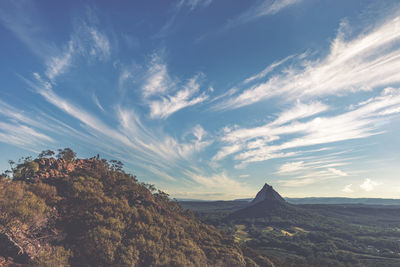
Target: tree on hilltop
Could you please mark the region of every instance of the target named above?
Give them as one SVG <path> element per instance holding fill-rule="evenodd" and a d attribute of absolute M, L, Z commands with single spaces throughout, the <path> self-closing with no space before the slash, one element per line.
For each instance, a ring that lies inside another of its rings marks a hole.
<path fill-rule="evenodd" d="M 68 148 L 63 148 L 65 149 L 58 149 L 57 159 L 63 159 L 69 162 L 74 160 L 76 156 L 76 154 L 72 149 Z"/>

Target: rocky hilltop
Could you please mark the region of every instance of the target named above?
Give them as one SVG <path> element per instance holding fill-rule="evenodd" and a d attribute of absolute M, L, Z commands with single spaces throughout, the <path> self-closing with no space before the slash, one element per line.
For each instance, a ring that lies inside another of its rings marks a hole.
<path fill-rule="evenodd" d="M 101 164 L 101 161 L 95 157 L 87 159 L 75 159 L 68 161 L 62 158 L 57 159 L 55 158 L 42 158 L 36 159 L 32 161 L 26 162 L 22 165 L 18 167 L 14 170 L 14 180 L 22 180 L 32 182 L 39 182 L 51 178 L 62 178 L 67 176 L 71 173 L 75 171 L 84 170 L 91 170 L 95 169 L 97 165 Z"/>
<path fill-rule="evenodd" d="M 117 161 L 108 161 L 97 157 L 86 159 L 75 159 L 75 153 L 60 153 L 57 158 L 44 156 L 34 159 L 26 158 L 20 163 L 12 166 L 12 175 L 0 174 L 0 266 L 258 266 L 250 259 L 245 257 L 239 245 L 233 239 L 221 234 L 212 227 L 199 222 L 190 211 L 186 211 L 174 201 L 170 201 L 167 194 L 155 189 L 153 185 L 148 185 L 138 182 L 135 176 L 125 173 L 122 169 L 122 163 Z"/>

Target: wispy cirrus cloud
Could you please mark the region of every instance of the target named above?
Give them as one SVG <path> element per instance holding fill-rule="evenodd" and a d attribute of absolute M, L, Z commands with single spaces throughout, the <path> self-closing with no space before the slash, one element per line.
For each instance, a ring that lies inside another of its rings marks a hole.
<path fill-rule="evenodd" d="M 104 112 L 105 110 L 103 106 L 101 104 L 98 98 L 94 92 L 92 95 L 92 99 L 95 104 L 100 110 Z"/>
<path fill-rule="evenodd" d="M 180 169 L 179 164 L 186 161 L 190 161 L 191 155 L 195 154 L 201 151 L 212 143 L 212 139 L 207 137 L 207 133 L 200 125 L 196 125 L 187 135 L 189 140 L 179 140 L 160 131 L 155 132 L 144 125 L 137 114 L 132 109 L 117 105 L 114 119 L 120 126 L 116 129 L 95 115 L 69 100 L 62 97 L 55 92 L 50 81 L 47 81 L 37 73 L 34 73 L 35 81 L 25 80 L 29 85 L 49 103 L 77 120 L 81 124 L 81 129 L 75 130 L 80 134 L 75 134 L 76 139 L 88 144 L 94 144 L 99 150 L 114 155 L 117 159 L 123 154 L 123 160 L 136 166 L 140 166 L 147 169 L 160 177 L 172 181 L 176 180 L 169 173 L 171 166 Z M 25 132 L 29 132 L 33 137 L 27 140 L 37 141 L 37 139 L 43 139 L 49 143 L 52 139 L 38 132 L 32 131 L 27 128 L 23 128 Z M 27 121 L 35 121 L 31 119 L 24 119 Z M 107 142 L 102 141 L 100 143 L 99 140 L 107 140 Z M 63 131 L 58 134 L 63 136 Z M 19 141 L 15 138 L 14 142 Z"/>
<path fill-rule="evenodd" d="M 299 161 L 295 162 L 289 162 L 284 164 L 279 167 L 278 173 L 281 174 L 297 172 L 303 170 L 307 168 L 307 167 L 304 166 L 304 161 Z"/>
<path fill-rule="evenodd" d="M 266 77 L 267 75 L 273 71 L 278 67 L 286 62 L 295 56 L 291 55 L 279 61 L 273 63 L 260 72 L 248 78 L 243 81 L 243 84 L 247 84 L 261 79 Z"/>
<path fill-rule="evenodd" d="M 70 37 L 69 41 L 65 47 L 60 48 L 43 37 L 44 33 L 44 28 L 41 22 L 40 16 L 33 2 L 23 0 L 9 1 L 8 0 L 0 2 L 0 22 L 12 32 L 38 56 L 45 62 L 46 68 L 45 74 L 53 83 L 56 77 L 66 72 L 73 63 L 73 59 L 76 53 L 100 60 L 107 60 L 110 56 L 111 50 L 110 42 L 106 34 L 101 31 L 95 26 L 84 20 L 80 20 Z"/>
<path fill-rule="evenodd" d="M 52 43 L 47 41 L 43 36 L 44 34 L 39 12 L 34 3 L 34 2 L 26 0 L 5 0 L 0 2 L 0 22 L 28 47 L 34 54 L 42 58 L 46 58 L 50 55 L 53 55 L 59 53 L 57 47 Z"/>
<path fill-rule="evenodd" d="M 215 103 L 215 109 L 233 109 L 249 105 L 267 99 L 275 97 L 283 97 L 287 101 L 293 100 L 294 97 L 304 99 L 331 95 L 338 96 L 356 92 L 365 91 L 384 86 L 400 83 L 400 74 L 396 71 L 400 66 L 400 33 L 398 29 L 400 25 L 400 16 L 395 16 L 369 31 L 352 38 L 347 37 L 342 27 L 336 37 L 332 42 L 329 53 L 325 57 L 314 60 L 301 57 L 294 61 L 290 66 L 280 73 L 276 73 L 264 81 L 256 83 L 237 94 L 223 101 Z"/>
<path fill-rule="evenodd" d="M 0 122 L 0 141 L 27 149 L 35 151 L 35 148 L 42 146 L 46 144 L 56 142 L 52 138 L 47 135 L 37 131 L 31 127 L 21 124 L 10 123 L 4 122 Z"/>
<path fill-rule="evenodd" d="M 95 145 L 99 151 L 112 155 L 136 166 L 140 166 L 167 180 L 174 181 L 173 177 L 168 174 L 171 165 L 179 169 L 182 162 L 189 160 L 190 156 L 201 151 L 212 143 L 212 139 L 207 137 L 207 132 L 199 125 L 193 128 L 189 139 L 176 138 L 164 133 L 160 129 L 156 129 L 157 133 L 147 128 L 131 108 L 127 108 L 120 104 L 116 104 L 114 122 L 118 125 L 117 129 L 76 103 L 60 95 L 57 91 L 57 79 L 77 67 L 81 67 L 83 61 L 91 65 L 94 60 L 104 62 L 110 60 L 112 48 L 108 36 L 98 28 L 92 20 L 77 19 L 74 28 L 67 43 L 62 49 L 56 48 L 55 53 L 42 56 L 46 71 L 41 74 L 35 71 L 33 80 L 22 78 L 34 91 L 43 97 L 43 99 L 78 122 L 78 127 L 64 123 L 43 113 L 39 113 L 35 118 L 31 116 L 21 116 L 16 112 L 7 113 L 9 117 L 14 120 L 19 119 L 19 124 L 8 128 L 7 132 L 2 130 L 1 141 L 5 140 L 26 148 L 30 145 L 34 148 L 55 141 L 46 132 L 56 133 L 58 137 L 66 135 L 71 136 L 84 143 Z M 166 65 L 156 58 L 150 65 L 143 95 L 147 102 L 152 104 L 152 110 L 155 117 L 164 118 L 181 109 L 204 101 L 209 96 L 199 93 L 200 86 L 198 80 L 199 74 L 179 88 L 175 88 L 173 79 L 169 76 Z M 125 71 L 118 80 L 120 86 L 133 77 L 133 72 Z M 100 110 L 105 110 L 94 93 L 91 98 Z M 29 45 L 39 44 L 36 37 L 29 40 Z M 38 121 L 52 121 L 48 124 L 38 125 Z M 167 105 L 161 107 L 157 110 L 157 101 Z M 125 153 L 123 159 L 120 153 Z M 105 142 L 99 140 L 108 140 Z"/>
<path fill-rule="evenodd" d="M 349 175 L 345 172 L 341 170 L 334 168 L 328 168 L 328 172 L 329 171 L 338 176 L 347 176 Z"/>
<path fill-rule="evenodd" d="M 50 82 L 45 81 L 36 73 L 36 83 L 29 83 L 37 92 L 44 97 L 44 99 L 58 108 L 81 122 L 84 126 L 88 127 L 89 132 L 94 136 L 102 136 L 111 142 L 115 145 L 115 151 L 123 147 L 131 149 L 132 157 L 139 158 L 146 163 L 159 161 L 166 163 L 170 163 L 178 159 L 182 159 L 187 157 L 192 153 L 201 149 L 209 144 L 209 140 L 203 140 L 203 135 L 198 134 L 198 127 L 194 128 L 195 138 L 192 142 L 186 143 L 181 143 L 172 137 L 165 135 L 159 137 L 147 129 L 141 122 L 139 118 L 134 111 L 118 107 L 117 119 L 121 128 L 117 130 L 109 126 L 99 118 L 73 103 L 61 97 L 55 93 Z"/>
<path fill-rule="evenodd" d="M 257 162 L 264 161 L 274 158 L 289 157 L 301 153 L 301 149 L 311 146 L 318 145 L 324 145 L 335 142 L 363 138 L 382 133 L 379 129 L 379 122 L 387 118 L 379 112 L 395 107 L 400 104 L 400 89 L 386 88 L 379 96 L 371 98 L 363 105 L 355 109 L 334 116 L 330 115 L 315 117 L 310 118 L 301 122 L 295 120 L 301 118 L 306 118 L 319 113 L 327 109 L 320 103 L 312 103 L 316 108 L 309 108 L 310 112 L 284 112 L 275 120 L 265 125 L 252 128 L 241 128 L 225 132 L 220 140 L 227 145 L 222 146 L 213 159 L 220 160 L 227 156 L 237 154 L 232 158 L 240 163 L 238 166 L 242 166 L 251 162 Z M 292 110 L 298 109 L 296 105 Z M 334 173 L 332 169 L 329 173 Z M 336 170 L 336 175 L 340 174 Z M 286 114 L 294 114 L 289 116 Z"/>
<path fill-rule="evenodd" d="M 180 9 L 184 7 L 185 6 L 187 6 L 191 11 L 199 7 L 204 7 L 202 8 L 209 6 L 212 2 L 214 0 L 179 0 L 176 5 L 176 9 Z"/>
<path fill-rule="evenodd" d="M 71 137 L 84 137 L 84 134 L 80 134 L 76 131 L 62 122 L 49 115 L 37 110 L 33 110 L 29 111 L 16 108 L 0 100 L 0 117 L 2 121 L 0 129 L 1 141 L 35 152 L 40 151 L 43 147 L 56 144 L 57 142 L 54 136 L 59 134 Z"/>
<path fill-rule="evenodd" d="M 171 13 L 170 17 L 168 19 L 163 25 L 159 31 L 155 36 L 155 37 L 159 38 L 166 37 L 171 31 L 173 27 L 176 22 L 179 15 L 182 11 L 186 9 L 188 13 L 195 11 L 197 9 L 205 8 L 209 6 L 213 1 L 214 0 L 178 0 L 172 7 L 170 11 Z"/>
<path fill-rule="evenodd" d="M 339 177 L 348 176 L 348 174 L 337 168 L 343 166 L 348 165 L 351 158 L 342 157 L 341 155 L 337 155 L 337 153 L 329 153 L 331 154 L 315 157 L 303 157 L 303 160 L 299 161 L 298 159 L 295 161 L 287 162 L 279 166 L 279 167 L 276 173 L 282 178 L 286 178 L 278 181 L 281 184 L 288 187 L 310 185 L 308 184 L 316 183 L 324 181 L 328 179 L 334 179 Z"/>
<path fill-rule="evenodd" d="M 208 95 L 204 92 L 200 94 L 196 95 L 199 91 L 200 85 L 197 80 L 199 78 L 195 77 L 190 79 L 188 83 L 184 86 L 184 88 L 178 91 L 174 94 L 161 97 L 161 100 L 155 100 L 150 102 L 150 116 L 153 118 L 160 118 L 164 119 L 181 109 L 201 103 L 208 99 Z"/>
<path fill-rule="evenodd" d="M 200 194 L 209 196 L 208 200 L 209 199 L 215 199 L 215 200 L 227 198 L 230 199 L 248 197 L 254 194 L 243 181 L 244 180 L 238 181 L 228 175 L 226 172 L 214 173 L 213 174 L 205 173 L 199 170 L 193 171 L 187 169 L 184 173 L 191 183 L 191 189 L 195 192 L 191 197 L 195 196 Z M 175 193 L 180 197 L 188 197 L 183 194 L 183 192 Z"/>
<path fill-rule="evenodd" d="M 53 83 L 55 78 L 61 74 L 63 74 L 70 66 L 72 61 L 72 57 L 75 50 L 74 45 L 72 41 L 70 41 L 67 47 L 64 52 L 63 51 L 60 55 L 54 56 L 48 59 L 46 64 L 47 68 L 45 72 L 46 75 Z"/>
<path fill-rule="evenodd" d="M 264 16 L 267 16 L 276 14 L 284 9 L 299 3 L 303 0 L 259 0 L 245 11 L 237 17 L 229 21 L 224 25 L 223 29 L 226 30 L 231 28 L 237 25 L 243 24 L 257 19 Z"/>
<path fill-rule="evenodd" d="M 106 35 L 94 27 L 87 26 L 87 30 L 90 34 L 92 40 L 92 44 L 90 48 L 89 49 L 89 53 L 90 55 L 98 58 L 101 60 L 106 60 L 110 57 L 111 51 L 110 41 Z"/>
<path fill-rule="evenodd" d="M 52 56 L 46 60 L 46 69 L 45 74 L 53 84 L 57 76 L 63 74 L 72 66 L 74 57 L 81 56 L 85 56 L 88 61 L 95 59 L 103 62 L 109 58 L 111 53 L 109 40 L 107 36 L 93 26 L 84 21 L 81 21 L 79 25 L 72 34 L 67 46 L 60 52 Z"/>
<path fill-rule="evenodd" d="M 204 92 L 200 93 L 200 81 L 204 75 L 200 74 L 196 75 L 187 81 L 184 85 L 176 78 L 171 77 L 168 72 L 167 66 L 158 55 L 153 55 L 152 59 L 148 67 L 145 81 L 141 88 L 144 100 L 148 105 L 150 109 L 150 117 L 163 119 L 167 118 L 174 113 L 184 108 L 201 103 L 208 99 L 209 96 Z"/>
<path fill-rule="evenodd" d="M 168 73 L 167 66 L 158 55 L 153 55 L 148 67 L 146 76 L 146 80 L 142 88 L 142 93 L 145 98 L 155 95 L 166 94 L 171 88 L 175 86 L 175 82 L 172 79 Z"/>

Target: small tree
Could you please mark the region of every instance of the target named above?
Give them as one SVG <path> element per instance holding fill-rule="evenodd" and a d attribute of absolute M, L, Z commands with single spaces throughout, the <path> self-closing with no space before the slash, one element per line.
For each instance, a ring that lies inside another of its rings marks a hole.
<path fill-rule="evenodd" d="M 68 148 L 63 148 L 65 149 L 58 149 L 57 159 L 63 159 L 69 162 L 74 160 L 76 156 L 76 154 L 72 149 Z"/>
<path fill-rule="evenodd" d="M 123 163 L 121 161 L 117 160 L 110 160 L 111 165 L 112 169 L 118 171 L 122 171 L 123 167 Z"/>
<path fill-rule="evenodd" d="M 15 163 L 13 160 L 9 160 L 8 162 L 10 166 L 11 170 L 15 169 L 13 167 Z"/>
<path fill-rule="evenodd" d="M 43 150 L 38 156 L 38 158 L 42 158 L 49 157 L 53 156 L 55 153 L 51 150 Z"/>

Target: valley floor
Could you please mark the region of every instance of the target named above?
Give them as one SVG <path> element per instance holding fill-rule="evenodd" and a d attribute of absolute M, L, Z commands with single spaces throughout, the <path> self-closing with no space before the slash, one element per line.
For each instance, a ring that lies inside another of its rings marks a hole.
<path fill-rule="evenodd" d="M 206 202 L 184 201 L 179 203 L 185 208 L 192 210 L 199 219 L 206 223 L 211 224 L 232 237 L 235 241 L 243 246 L 249 257 L 262 266 L 264 257 L 274 262 L 276 266 L 400 266 L 400 206 L 396 206 L 352 204 L 328 205 L 329 204 L 288 205 L 289 208 L 278 211 L 271 211 L 268 215 L 262 216 L 234 217 L 235 212 L 248 206 L 249 202 L 245 201 L 226 201 Z"/>

